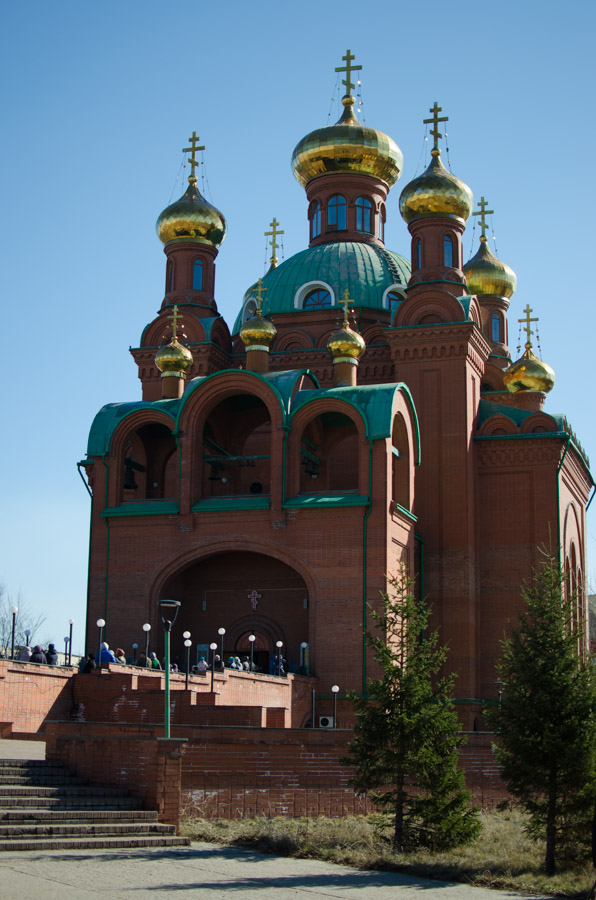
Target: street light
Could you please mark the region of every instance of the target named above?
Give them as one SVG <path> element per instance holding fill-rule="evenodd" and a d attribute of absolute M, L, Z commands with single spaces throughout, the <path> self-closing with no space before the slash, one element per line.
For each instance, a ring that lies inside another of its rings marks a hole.
<path fill-rule="evenodd" d="M 284 643 L 280 640 L 276 641 L 276 646 L 278 650 L 277 657 L 277 673 L 279 677 L 281 674 L 281 649 Z"/>
<path fill-rule="evenodd" d="M 145 646 L 145 667 L 149 666 L 148 665 L 149 649 L 149 633 L 151 630 L 151 626 L 149 623 L 145 623 L 142 627 L 144 632 L 146 633 Z"/>
<path fill-rule="evenodd" d="M 68 659 L 68 665 L 70 666 L 72 662 L 72 642 L 73 628 L 74 620 L 69 618 L 69 641 L 68 648 L 69 646 Z"/>
<path fill-rule="evenodd" d="M 213 694 L 214 688 L 214 682 L 215 660 L 215 651 L 217 648 L 217 643 L 213 642 L 209 645 L 212 652 L 211 667 L 211 691 Z"/>
<path fill-rule="evenodd" d="M 254 643 L 257 637 L 253 634 L 251 634 L 248 639 L 250 643 L 250 669 L 252 673 L 254 670 L 254 661 L 253 663 L 254 655 Z"/>
<path fill-rule="evenodd" d="M 136 665 L 137 655 L 138 645 L 137 643 L 133 643 L 132 645 L 134 661 Z"/>
<path fill-rule="evenodd" d="M 337 695 L 339 691 L 339 685 L 333 685 L 331 689 L 333 693 L 334 706 L 333 709 L 333 725 L 334 731 L 337 727 Z"/>
<path fill-rule="evenodd" d="M 183 634 L 184 639 L 184 645 L 186 648 L 186 670 L 185 689 L 188 690 L 189 683 L 190 661 L 190 649 L 192 645 L 191 635 L 189 631 L 185 631 Z"/>
<path fill-rule="evenodd" d="M 64 639 L 65 648 L 64 653 L 64 666 L 68 665 L 68 658 L 69 640 L 69 636 L 65 636 Z"/>
<path fill-rule="evenodd" d="M 162 622 L 164 627 L 165 659 L 165 738 L 170 739 L 170 636 L 171 630 L 177 616 L 181 603 L 176 600 L 163 599 L 158 601 L 158 605 Z"/>
<path fill-rule="evenodd" d="M 308 675 L 309 673 L 309 646 L 307 642 L 302 642 L 300 645 L 300 661 L 301 673 Z"/>
<path fill-rule="evenodd" d="M 223 642 L 226 631 L 224 627 L 220 627 L 218 630 L 218 634 L 220 635 L 221 641 L 221 659 L 223 662 L 224 656 L 224 644 Z"/>
<path fill-rule="evenodd" d="M 99 638 L 98 661 L 98 669 L 101 673 L 102 665 L 101 653 L 102 647 L 103 633 L 103 629 L 106 624 L 104 618 L 99 618 L 96 623 L 99 630 Z"/>
<path fill-rule="evenodd" d="M 12 619 L 12 627 L 11 650 L 11 659 L 15 660 L 14 659 L 15 630 L 16 624 L 16 616 L 18 612 L 18 608 L 15 606 L 11 607 Z"/>

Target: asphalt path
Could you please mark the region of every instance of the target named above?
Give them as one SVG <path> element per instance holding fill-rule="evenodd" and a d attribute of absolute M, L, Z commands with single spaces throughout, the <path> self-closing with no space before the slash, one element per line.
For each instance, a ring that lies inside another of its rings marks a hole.
<path fill-rule="evenodd" d="M 364 871 L 313 860 L 283 858 L 220 845 L 193 843 L 189 848 L 103 851 L 47 851 L 7 852 L 0 854 L 0 897 L 4 900 L 29 900 L 33 897 L 53 897 L 62 900 L 91 900 L 108 897 L 113 900 L 214 900 L 235 893 L 244 900 L 330 900 L 418 900 L 436 898 L 443 900 L 528 900 L 533 895 L 491 890 L 385 872 Z"/>

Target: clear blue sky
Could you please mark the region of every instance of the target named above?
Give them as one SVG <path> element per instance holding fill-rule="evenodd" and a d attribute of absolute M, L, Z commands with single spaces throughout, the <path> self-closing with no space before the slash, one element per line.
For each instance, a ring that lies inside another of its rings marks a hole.
<path fill-rule="evenodd" d="M 4 39 L 0 60 L 4 139 L 1 143 L 4 358 L 0 580 L 48 617 L 42 636 L 60 643 L 70 617 L 75 618 L 75 650 L 81 649 L 86 589 L 89 501 L 74 464 L 85 455 L 89 425 L 103 403 L 140 398 L 136 369 L 127 347 L 138 345 L 143 326 L 153 318 L 162 300 L 165 258 L 153 228 L 158 213 L 181 192 L 181 149 L 194 129 L 206 146 L 207 195 L 226 216 L 229 230 L 217 262 L 216 300 L 231 325 L 246 289 L 264 271 L 264 232 L 275 215 L 285 230 L 285 257 L 307 246 L 305 194 L 290 173 L 291 151 L 302 135 L 336 117 L 335 67 L 349 46 L 361 64 L 365 122 L 390 134 L 405 153 L 404 175 L 389 200 L 386 243 L 407 256 L 410 238 L 397 210 L 400 188 L 415 175 L 424 146 L 422 120 L 436 98 L 448 116 L 449 155 L 453 172 L 491 203 L 498 255 L 515 269 L 519 284 L 509 314 L 512 353 L 517 343 L 517 321 L 526 302 L 539 314 L 543 358 L 554 367 L 558 381 L 546 404 L 548 412 L 565 412 L 596 466 L 596 425 L 593 412 L 593 240 L 594 180 L 590 166 L 595 142 L 593 109 L 595 8 L 593 2 L 409 2 L 274 3 L 263 0 L 166 4 L 152 0 L 32 3 L 4 5 L 1 23 Z M 595 584 L 596 502 L 589 512 L 590 574 Z M 466 259 L 471 249 L 471 226 L 464 242 Z"/>

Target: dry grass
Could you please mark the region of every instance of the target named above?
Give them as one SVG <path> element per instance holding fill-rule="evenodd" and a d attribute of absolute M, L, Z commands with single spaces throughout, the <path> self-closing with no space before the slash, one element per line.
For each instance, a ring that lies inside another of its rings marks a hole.
<path fill-rule="evenodd" d="M 578 900 L 585 898 L 594 879 L 593 870 L 588 863 L 568 868 L 549 878 L 542 874 L 543 846 L 529 840 L 523 832 L 523 815 L 514 809 L 500 812 L 482 813 L 483 830 L 476 842 L 469 846 L 442 853 L 418 852 L 395 854 L 388 840 L 378 834 L 368 817 L 323 818 L 310 819 L 258 818 L 250 820 L 219 820 L 187 819 L 183 824 L 182 833 L 199 840 L 249 847 L 278 855 L 320 859 L 361 868 L 393 870 L 444 880 L 459 881 L 480 886 L 546 894 Z"/>

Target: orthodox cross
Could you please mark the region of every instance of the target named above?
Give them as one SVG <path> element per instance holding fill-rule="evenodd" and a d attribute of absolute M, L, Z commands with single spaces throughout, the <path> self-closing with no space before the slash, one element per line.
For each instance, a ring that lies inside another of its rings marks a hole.
<path fill-rule="evenodd" d="M 197 143 L 200 139 L 194 130 L 192 136 L 188 139 L 191 143 L 191 147 L 183 148 L 183 153 L 192 153 L 189 161 L 191 168 L 191 174 L 189 178 L 189 183 L 196 183 L 197 179 L 195 175 L 195 170 L 200 164 L 196 159 L 196 153 L 205 149 L 205 146 L 197 146 Z"/>
<path fill-rule="evenodd" d="M 253 611 L 256 611 L 258 602 L 262 595 L 255 590 L 252 590 L 248 595 L 248 597 L 251 602 L 252 607 Z"/>
<path fill-rule="evenodd" d="M 448 116 L 441 117 L 437 114 L 442 111 L 442 107 L 439 107 L 435 100 L 433 107 L 428 110 L 432 113 L 432 118 L 423 120 L 423 124 L 432 124 L 434 127 L 430 129 L 430 133 L 434 138 L 434 144 L 433 151 L 439 151 L 438 142 L 439 138 L 443 137 L 443 134 L 437 129 L 440 122 L 448 122 Z M 434 155 L 438 155 L 436 152 Z"/>
<path fill-rule="evenodd" d="M 482 232 L 480 240 L 486 243 L 486 231 L 488 227 L 486 220 L 486 215 L 493 214 L 494 210 L 486 209 L 487 205 L 484 197 L 482 196 L 478 204 L 480 208 L 479 210 L 472 213 L 473 216 L 480 216 L 479 225 Z"/>
<path fill-rule="evenodd" d="M 348 48 L 346 55 L 342 56 L 342 60 L 346 62 L 346 65 L 341 67 L 335 67 L 336 72 L 346 72 L 346 79 L 342 79 L 342 84 L 346 86 L 346 92 L 345 96 L 351 96 L 351 90 L 356 86 L 351 81 L 351 75 L 353 71 L 362 70 L 362 65 L 350 65 L 355 58 L 355 54 L 353 56 Z"/>
<path fill-rule="evenodd" d="M 268 291 L 262 285 L 262 280 L 263 279 L 259 278 L 257 283 L 256 294 L 256 308 L 257 315 L 261 315 L 262 311 L 262 307 L 263 299 L 262 294 Z"/>
<path fill-rule="evenodd" d="M 271 243 L 272 255 L 270 259 L 271 264 L 271 268 L 276 268 L 278 261 L 275 250 L 279 247 L 276 241 L 276 236 L 285 234 L 284 230 L 278 230 L 279 223 L 274 216 L 273 220 L 270 224 L 272 231 L 263 233 L 266 237 L 271 235 Z"/>
<path fill-rule="evenodd" d="M 523 311 L 526 314 L 524 319 L 519 319 L 518 322 L 521 323 L 522 327 L 526 332 L 527 337 L 526 344 L 526 349 L 531 348 L 531 336 L 534 332 L 531 328 L 531 323 L 540 321 L 537 317 L 531 319 L 530 315 L 532 311 L 528 303 Z"/>
<path fill-rule="evenodd" d="M 349 290 L 346 288 L 343 293 L 343 298 L 339 302 L 344 308 L 344 325 L 348 325 L 348 313 L 349 305 L 355 302 L 349 296 Z"/>
<path fill-rule="evenodd" d="M 172 315 L 166 317 L 172 321 L 172 340 L 177 340 L 177 330 L 178 324 L 182 317 L 178 312 L 178 306 L 174 304 L 173 308 Z"/>

